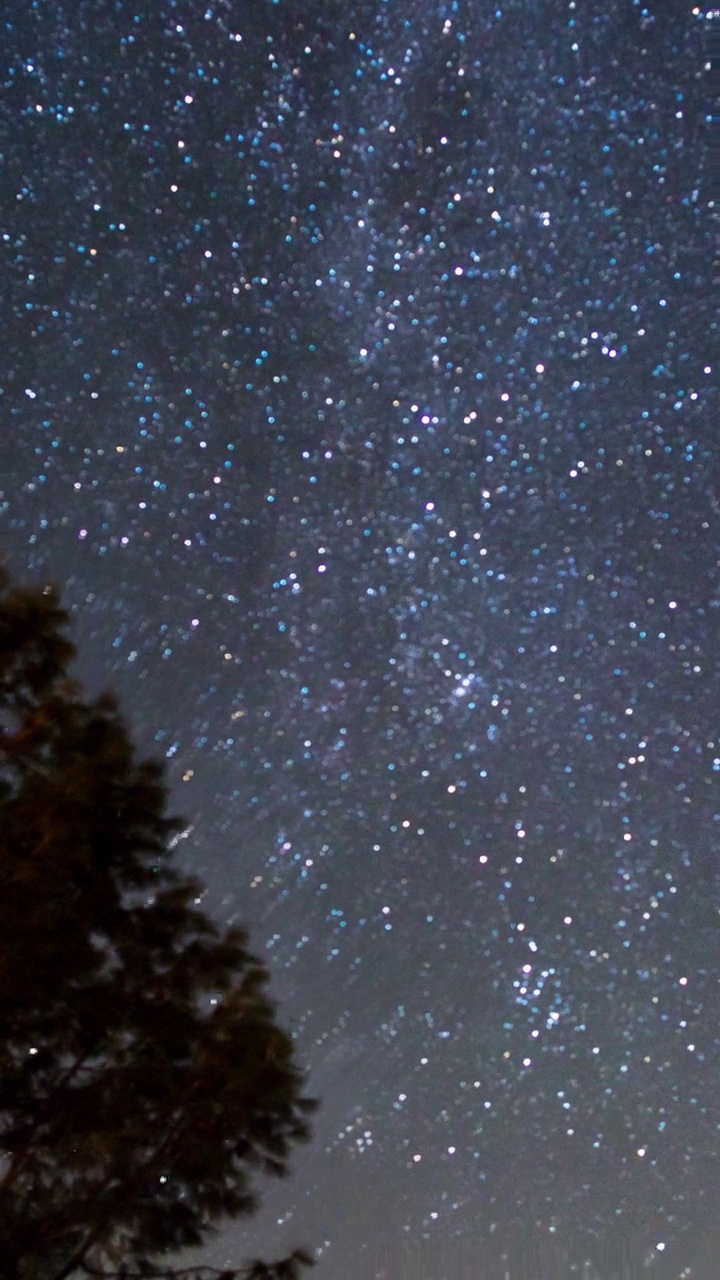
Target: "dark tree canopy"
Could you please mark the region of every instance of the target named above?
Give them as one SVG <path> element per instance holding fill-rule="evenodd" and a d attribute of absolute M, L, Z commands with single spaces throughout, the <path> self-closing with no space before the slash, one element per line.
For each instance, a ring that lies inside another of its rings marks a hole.
<path fill-rule="evenodd" d="M 258 1170 L 283 1176 L 293 1144 L 308 1138 L 307 1114 L 315 1105 L 305 1098 L 291 1039 L 281 1028 L 266 993 L 267 969 L 249 951 L 244 931 L 220 928 L 199 908 L 203 885 L 173 868 L 169 845 L 183 824 L 167 817 L 163 769 L 158 763 L 136 761 L 130 737 L 112 696 L 87 701 L 67 673 L 75 651 L 62 632 L 67 620 L 54 590 L 18 589 L 0 565 L 0 1277 L 4 1280 L 58 1280 L 95 1271 L 164 1274 L 162 1258 L 183 1247 L 201 1244 L 216 1224 L 251 1213 L 256 1205 L 253 1176 Z M 293 1275 L 302 1261 L 299 1253 L 281 1273 Z"/>

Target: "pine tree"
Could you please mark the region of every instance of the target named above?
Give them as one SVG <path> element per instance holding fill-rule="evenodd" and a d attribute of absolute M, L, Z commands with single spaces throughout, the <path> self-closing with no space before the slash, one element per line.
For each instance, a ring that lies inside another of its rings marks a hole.
<path fill-rule="evenodd" d="M 170 845 L 183 824 L 166 815 L 167 791 L 161 764 L 137 761 L 129 734 L 111 695 L 88 701 L 68 673 L 76 651 L 63 632 L 68 620 L 54 589 L 20 589 L 0 566 L 0 1277 L 4 1280 L 55 1280 L 91 1274 L 171 1275 L 161 1260 L 179 1248 L 201 1244 L 216 1225 L 253 1212 L 257 1202 L 253 1174 L 285 1175 L 291 1147 L 309 1136 L 307 1116 L 315 1104 L 305 1097 L 291 1039 L 281 1027 L 266 992 L 267 970 L 250 952 L 244 930 L 220 928 L 200 907 L 203 885 L 173 867 Z M 257 1276 L 295 1275 L 307 1257 L 301 1251 L 274 1269 L 255 1264 Z"/>

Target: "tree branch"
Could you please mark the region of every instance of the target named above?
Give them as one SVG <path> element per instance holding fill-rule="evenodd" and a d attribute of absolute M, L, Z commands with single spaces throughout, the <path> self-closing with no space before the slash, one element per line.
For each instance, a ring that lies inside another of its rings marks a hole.
<path fill-rule="evenodd" d="M 61 1074 L 59 1079 L 47 1086 L 48 1095 L 51 1088 L 53 1092 L 52 1099 L 48 1096 L 43 1104 L 39 1106 L 33 1119 L 30 1140 L 22 1149 L 10 1156 L 10 1165 L 4 1176 L 0 1177 L 0 1202 L 25 1167 L 34 1152 L 32 1137 L 58 1106 L 57 1093 L 67 1086 L 82 1068 L 92 1054 L 92 1050 L 86 1050 Z M 6 1140 L 8 1135 L 6 1131 L 0 1136 Z"/>
<path fill-rule="evenodd" d="M 270 1264 L 258 1260 L 249 1262 L 238 1268 L 217 1268 L 206 1264 L 179 1269 L 155 1266 L 149 1262 L 135 1269 L 127 1268 L 111 1271 L 93 1268 L 90 1264 L 82 1263 L 83 1269 L 94 1280 L 295 1280 L 299 1275 L 301 1267 L 314 1267 L 315 1261 L 309 1253 L 302 1249 L 297 1249 L 285 1258 Z"/>

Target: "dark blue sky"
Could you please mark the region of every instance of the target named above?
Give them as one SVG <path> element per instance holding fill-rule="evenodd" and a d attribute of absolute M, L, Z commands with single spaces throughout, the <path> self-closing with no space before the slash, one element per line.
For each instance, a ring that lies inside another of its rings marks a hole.
<path fill-rule="evenodd" d="M 719 594 L 716 333 L 711 291 L 711 212 L 705 153 L 704 9 L 672 0 L 516 0 L 452 4 L 78 0 L 6 6 L 0 107 L 2 280 L 1 403 L 7 458 L 2 535 L 16 574 L 58 580 L 75 618 L 84 678 L 117 689 L 141 748 L 167 758 L 176 808 L 191 827 L 177 854 L 206 878 L 213 910 L 250 925 L 323 1106 L 294 1178 L 269 1192 L 253 1243 L 270 1251 L 306 1241 L 325 1250 L 317 1280 L 379 1276 L 382 1247 L 427 1240 L 429 1250 L 495 1249 L 497 1239 L 595 1249 L 631 1239 L 638 1251 L 693 1247 L 718 1221 Z M 213 1250 L 218 1261 L 245 1256 L 250 1238 L 237 1226 Z"/>

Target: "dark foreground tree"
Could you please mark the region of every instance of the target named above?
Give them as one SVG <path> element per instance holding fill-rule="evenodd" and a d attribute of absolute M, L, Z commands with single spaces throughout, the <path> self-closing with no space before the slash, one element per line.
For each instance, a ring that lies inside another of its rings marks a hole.
<path fill-rule="evenodd" d="M 170 1275 L 162 1260 L 183 1247 L 201 1244 L 217 1224 L 251 1213 L 256 1206 L 255 1173 L 285 1174 L 292 1145 L 308 1137 L 307 1114 L 314 1105 L 305 1096 L 290 1037 L 279 1027 L 266 991 L 267 971 L 248 949 L 245 932 L 219 928 L 198 905 L 204 889 L 172 866 L 171 844 L 183 824 L 165 815 L 167 793 L 160 764 L 136 761 L 128 732 L 111 697 L 86 702 L 67 672 L 75 651 L 62 632 L 67 620 L 54 591 L 14 588 L 0 565 L 0 1279 L 53 1280 L 93 1274 Z M 239 1270 L 236 1274 L 294 1276 L 308 1258 L 299 1253 L 279 1266 Z"/>

